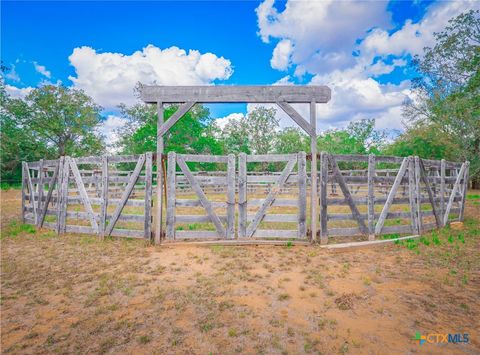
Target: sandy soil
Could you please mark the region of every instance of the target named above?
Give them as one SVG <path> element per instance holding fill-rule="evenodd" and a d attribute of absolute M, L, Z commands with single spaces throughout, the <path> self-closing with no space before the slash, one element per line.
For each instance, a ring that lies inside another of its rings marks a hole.
<path fill-rule="evenodd" d="M 419 353 L 424 354 L 480 354 L 480 197 L 468 200 L 466 224 L 461 230 L 447 229 L 427 235 L 420 241 L 332 254 L 315 246 L 276 247 L 272 246 L 224 247 L 165 246 L 155 247 L 133 240 L 116 240 L 98 241 L 95 237 L 72 235 L 59 237 L 53 232 L 44 230 L 39 232 L 18 222 L 20 206 L 19 191 L 2 192 L 1 291 L 1 353 L 108 353 L 209 354 L 254 353 L 277 354 L 315 353 L 392 354 Z M 413 338 L 416 333 L 469 333 L 469 343 L 458 344 L 446 343 L 420 345 Z"/>

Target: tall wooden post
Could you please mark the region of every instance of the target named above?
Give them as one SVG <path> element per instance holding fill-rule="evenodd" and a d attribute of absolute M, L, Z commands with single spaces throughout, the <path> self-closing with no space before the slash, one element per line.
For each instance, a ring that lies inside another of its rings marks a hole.
<path fill-rule="evenodd" d="M 374 207 L 375 203 L 375 194 L 374 189 L 375 185 L 374 183 L 376 166 L 375 155 L 373 154 L 369 154 L 368 159 L 368 193 L 367 197 L 368 215 L 368 240 L 372 241 L 375 240 L 375 211 Z"/>
<path fill-rule="evenodd" d="M 312 158 L 311 163 L 311 222 L 312 240 L 314 243 L 317 239 L 317 224 L 319 216 L 318 215 L 318 208 L 317 210 L 318 202 L 317 179 L 317 144 L 316 121 L 316 102 L 311 100 L 310 105 L 310 124 L 312 128 L 311 141 L 311 154 Z"/>
<path fill-rule="evenodd" d="M 162 225 L 163 203 L 162 197 L 163 185 L 163 175 L 162 156 L 164 148 L 163 134 L 159 131 L 164 123 L 164 117 L 163 102 L 157 102 L 157 112 L 158 116 L 157 121 L 157 152 L 156 163 L 157 171 L 156 202 L 156 206 L 155 219 L 156 223 L 155 232 L 155 244 L 160 244 L 161 240 L 162 232 Z"/>

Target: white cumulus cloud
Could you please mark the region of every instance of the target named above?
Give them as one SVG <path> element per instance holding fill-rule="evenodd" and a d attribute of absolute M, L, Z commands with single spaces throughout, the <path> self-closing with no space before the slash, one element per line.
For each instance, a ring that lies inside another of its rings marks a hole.
<path fill-rule="evenodd" d="M 74 49 L 73 53 L 69 56 L 70 63 L 75 69 L 76 75 L 69 77 L 75 87 L 82 89 L 101 105 L 107 108 L 114 108 L 120 103 L 132 104 L 136 102 L 133 90 L 137 83 L 150 84 L 155 83 L 161 85 L 210 85 L 216 80 L 224 80 L 229 78 L 234 71 L 229 60 L 211 53 L 201 53 L 196 50 L 186 51 L 177 47 L 173 47 L 162 49 L 149 44 L 140 51 L 136 51 L 130 55 L 109 52 L 99 53 L 94 49 L 86 46 Z"/>
<path fill-rule="evenodd" d="M 15 98 L 20 98 L 22 99 L 28 95 L 33 89 L 32 87 L 20 88 L 7 84 L 6 83 L 5 88 L 6 92 L 8 93 L 10 97 Z"/>
<path fill-rule="evenodd" d="M 51 72 L 48 70 L 47 70 L 45 66 L 41 65 L 35 61 L 34 60 L 33 64 L 36 71 L 42 75 L 49 79 L 51 78 Z"/>

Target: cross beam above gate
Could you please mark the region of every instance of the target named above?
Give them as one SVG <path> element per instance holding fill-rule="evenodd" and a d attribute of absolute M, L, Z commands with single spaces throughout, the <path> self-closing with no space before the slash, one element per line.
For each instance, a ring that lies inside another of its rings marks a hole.
<path fill-rule="evenodd" d="M 178 103 L 187 102 L 210 103 L 273 103 L 278 102 L 301 103 L 308 103 L 312 102 L 321 103 L 327 103 L 331 97 L 331 91 L 329 87 L 325 86 L 296 86 L 292 85 L 286 86 L 156 86 L 158 85 L 151 86 L 143 85 L 140 91 L 142 100 L 147 103 Z"/>

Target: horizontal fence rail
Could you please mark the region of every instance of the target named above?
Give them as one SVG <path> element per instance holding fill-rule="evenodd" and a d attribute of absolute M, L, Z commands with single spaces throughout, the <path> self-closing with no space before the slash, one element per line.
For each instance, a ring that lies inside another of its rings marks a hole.
<path fill-rule="evenodd" d="M 160 188 L 166 202 L 165 215 L 166 232 L 162 239 L 169 241 L 184 239 L 249 240 L 263 239 L 288 240 L 318 240 L 323 244 L 342 238 L 358 237 L 373 240 L 378 236 L 389 234 L 419 234 L 435 228 L 440 228 L 453 221 L 463 221 L 469 164 L 419 158 L 366 155 L 342 155 L 323 152 L 317 155 L 318 186 L 313 186 L 306 166 L 312 163 L 311 155 L 301 152 L 297 154 L 233 155 L 220 156 L 179 154 L 172 152 L 162 157 L 159 161 L 164 165 L 165 185 L 158 187 L 154 184 L 157 174 L 153 167 L 156 156 L 152 153 L 116 156 L 71 157 L 22 163 L 22 222 L 54 230 L 58 233 L 78 233 L 93 234 L 102 238 L 107 236 L 139 238 L 152 241 L 153 190 Z M 318 190 L 318 216 L 308 222 L 309 198 L 311 189 Z M 315 231 L 317 222 L 320 228 L 316 236 L 312 236 L 309 223 Z M 212 171 L 204 171 L 207 164 Z"/>

